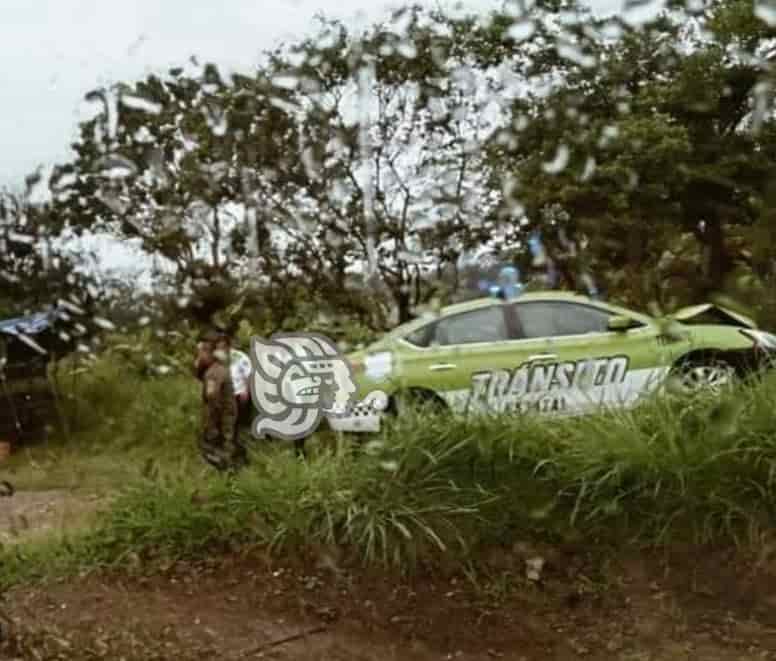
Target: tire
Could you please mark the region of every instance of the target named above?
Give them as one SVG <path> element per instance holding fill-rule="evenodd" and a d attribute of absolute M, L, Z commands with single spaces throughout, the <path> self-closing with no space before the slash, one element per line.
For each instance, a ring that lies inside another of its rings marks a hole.
<path fill-rule="evenodd" d="M 734 366 L 723 359 L 712 355 L 694 357 L 677 364 L 673 371 L 673 375 L 677 380 L 679 389 L 685 393 L 692 395 L 701 393 L 718 394 L 735 385 L 738 380 L 738 373 Z"/>
<path fill-rule="evenodd" d="M 447 405 L 439 396 L 432 392 L 424 390 L 407 390 L 409 391 L 400 392 L 391 397 L 389 408 L 386 412 L 390 417 L 400 417 L 407 413 L 414 411 L 421 410 L 427 411 L 433 414 L 441 414 L 447 411 Z"/>

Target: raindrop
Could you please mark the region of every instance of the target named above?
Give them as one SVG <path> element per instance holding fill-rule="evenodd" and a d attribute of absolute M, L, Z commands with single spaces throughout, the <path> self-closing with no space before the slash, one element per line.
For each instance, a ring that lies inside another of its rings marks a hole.
<path fill-rule="evenodd" d="M 308 176 L 312 179 L 316 181 L 319 179 L 319 165 L 315 158 L 313 151 L 311 147 L 306 147 L 301 154 L 301 159 Z"/>
<path fill-rule="evenodd" d="M 15 243 L 32 244 L 37 240 L 33 236 L 19 233 L 14 231 L 9 231 L 7 235 L 8 240 Z"/>
<path fill-rule="evenodd" d="M 337 36 L 331 32 L 329 32 L 318 40 L 317 45 L 320 49 L 326 49 L 333 48 L 337 43 Z"/>
<path fill-rule="evenodd" d="M 70 342 L 71 338 L 71 337 L 68 333 L 64 331 L 60 331 L 58 334 L 60 338 L 61 339 L 65 342 Z"/>
<path fill-rule="evenodd" d="M 776 0 L 755 0 L 755 15 L 769 26 L 776 26 Z"/>
<path fill-rule="evenodd" d="M 53 191 L 57 192 L 61 191 L 70 186 L 76 183 L 77 177 L 75 173 L 67 173 L 69 174 L 64 174 L 59 177 L 53 182 L 51 186 Z"/>
<path fill-rule="evenodd" d="M 398 46 L 397 50 L 400 55 L 408 59 L 414 59 L 417 55 L 417 48 L 413 43 L 409 42 L 401 42 Z"/>
<path fill-rule="evenodd" d="M 549 174 L 557 174 L 563 171 L 569 162 L 570 152 L 567 146 L 564 144 L 559 146 L 555 156 L 552 162 L 543 164 L 542 167 L 545 172 Z"/>
<path fill-rule="evenodd" d="M 60 299 L 56 302 L 59 306 L 68 310 L 75 314 L 81 315 L 85 314 L 84 313 L 83 309 L 67 300 L 63 299 Z M 73 276 L 68 276 L 69 278 Z"/>
<path fill-rule="evenodd" d="M 284 89 L 292 90 L 296 89 L 299 85 L 299 80 L 296 76 L 290 75 L 281 75 L 273 78 L 273 84 L 277 87 Z"/>
<path fill-rule="evenodd" d="M 596 60 L 593 56 L 587 55 L 578 47 L 569 43 L 558 43 L 557 48 L 558 54 L 563 58 L 573 62 L 584 68 L 593 68 L 596 64 Z"/>
<path fill-rule="evenodd" d="M 102 159 L 98 163 L 98 167 L 101 175 L 109 179 L 122 179 L 137 174 L 138 170 L 137 166 L 130 160 L 122 156 L 113 154 Z"/>
<path fill-rule="evenodd" d="M 146 316 L 142 316 L 138 321 L 138 325 L 140 326 L 144 326 L 148 325 L 151 321 L 150 317 Z"/>
<path fill-rule="evenodd" d="M 77 351 L 87 354 L 90 353 L 90 349 L 87 344 L 79 343 L 77 346 Z"/>
<path fill-rule="evenodd" d="M 534 34 L 536 26 L 533 21 L 526 19 L 517 22 L 512 25 L 508 31 L 508 36 L 519 43 L 529 38 Z"/>
<path fill-rule="evenodd" d="M 137 110 L 158 116 L 162 109 L 162 105 L 139 96 L 129 95 L 121 95 L 120 103 L 128 108 Z"/>
<path fill-rule="evenodd" d="M 47 354 L 47 351 L 28 336 L 23 333 L 15 333 L 15 336 L 21 341 L 26 344 L 31 348 L 39 353 L 44 355 Z"/>
<path fill-rule="evenodd" d="M 384 461 L 380 462 L 380 467 L 384 470 L 391 472 L 395 472 L 399 469 L 399 465 L 397 461 L 392 460 L 390 461 Z"/>
<path fill-rule="evenodd" d="M 145 144 L 153 142 L 154 138 L 147 126 L 143 125 L 134 133 L 133 138 L 134 141 L 141 144 Z"/>
<path fill-rule="evenodd" d="M 764 81 L 760 81 L 754 88 L 754 108 L 752 116 L 752 128 L 753 132 L 758 132 L 762 126 L 763 122 L 766 117 L 771 104 L 770 99 L 771 85 Z"/>
<path fill-rule="evenodd" d="M 100 317 L 93 317 L 94 324 L 103 329 L 111 331 L 116 329 L 114 324 L 108 320 Z"/>
<path fill-rule="evenodd" d="M 598 143 L 599 148 L 604 148 L 610 144 L 613 140 L 617 138 L 619 134 L 619 130 L 617 126 L 611 125 L 605 127 L 602 131 L 601 137 Z"/>
<path fill-rule="evenodd" d="M 222 109 L 214 105 L 210 104 L 205 106 L 204 111 L 205 117 L 208 125 L 213 134 L 219 137 L 225 136 L 228 128 L 228 124 L 226 114 Z"/>
<path fill-rule="evenodd" d="M 155 370 L 157 374 L 162 376 L 170 374 L 172 372 L 172 368 L 170 366 L 164 365 L 160 365 L 155 368 Z"/>
<path fill-rule="evenodd" d="M 638 27 L 657 19 L 665 8 L 666 0 L 625 0 L 623 10 L 625 22 L 634 27 Z"/>
<path fill-rule="evenodd" d="M 597 165 L 595 159 L 591 156 L 589 156 L 586 161 L 585 165 L 584 170 L 580 178 L 580 180 L 584 182 L 589 181 L 594 174 L 596 170 Z"/>

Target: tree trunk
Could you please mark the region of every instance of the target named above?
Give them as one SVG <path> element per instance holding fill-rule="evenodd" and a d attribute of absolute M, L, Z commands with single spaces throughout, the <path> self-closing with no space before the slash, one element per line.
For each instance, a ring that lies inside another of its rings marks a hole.
<path fill-rule="evenodd" d="M 398 323 L 402 324 L 412 319 L 411 308 L 411 293 L 410 289 L 402 284 L 394 291 L 394 298 L 397 304 L 398 314 Z"/>
<path fill-rule="evenodd" d="M 706 265 L 706 287 L 709 293 L 721 290 L 728 270 L 728 257 L 726 249 L 724 231 L 721 219 L 718 214 L 709 214 L 706 221 L 705 234 L 708 250 L 708 261 Z"/>

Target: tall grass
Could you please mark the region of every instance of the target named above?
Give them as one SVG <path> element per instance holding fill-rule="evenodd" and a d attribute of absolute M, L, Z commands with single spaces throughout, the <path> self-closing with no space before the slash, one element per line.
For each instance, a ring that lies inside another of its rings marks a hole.
<path fill-rule="evenodd" d="M 90 395 L 115 408 L 83 447 L 127 468 L 116 499 L 91 530 L 58 551 L 49 549 L 40 558 L 61 567 L 75 562 L 91 566 L 123 563 L 129 558 L 169 558 L 207 554 L 221 549 L 258 545 L 284 555 L 314 548 L 334 549 L 354 561 L 405 568 L 447 560 L 464 561 L 493 544 L 507 544 L 530 537 L 661 544 L 675 540 L 753 542 L 769 529 L 776 513 L 776 384 L 773 379 L 713 397 L 677 398 L 665 395 L 634 410 L 570 419 L 530 417 L 463 419 L 418 412 L 404 417 L 370 440 L 312 438 L 310 457 L 302 461 L 280 443 L 257 443 L 251 468 L 234 479 L 223 478 L 202 467 L 194 452 L 197 408 L 196 393 L 185 380 L 172 378 L 118 386 L 128 390 L 115 400 L 108 397 L 108 379 Z M 3 558 L 3 581 L 30 571 L 29 555 Z"/>

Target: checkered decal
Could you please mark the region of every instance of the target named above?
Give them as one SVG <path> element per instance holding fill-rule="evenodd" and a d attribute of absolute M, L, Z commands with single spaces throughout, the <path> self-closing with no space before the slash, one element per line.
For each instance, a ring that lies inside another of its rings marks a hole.
<path fill-rule="evenodd" d="M 380 412 L 372 405 L 359 402 L 354 405 L 349 414 L 349 417 L 361 417 L 378 415 Z"/>

